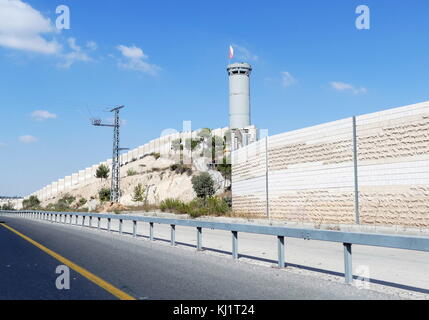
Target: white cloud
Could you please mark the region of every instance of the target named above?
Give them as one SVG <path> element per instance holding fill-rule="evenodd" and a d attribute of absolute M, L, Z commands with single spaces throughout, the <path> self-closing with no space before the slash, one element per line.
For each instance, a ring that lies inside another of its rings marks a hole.
<path fill-rule="evenodd" d="M 288 87 L 292 85 L 296 82 L 295 78 L 288 72 L 282 72 L 282 83 L 284 87 Z"/>
<path fill-rule="evenodd" d="M 240 59 L 244 61 L 256 61 L 258 60 L 258 56 L 250 52 L 246 47 L 240 46 L 236 44 L 234 44 L 232 45 L 235 50 L 235 54 L 236 58 Z"/>
<path fill-rule="evenodd" d="M 91 51 L 97 50 L 98 46 L 96 42 L 92 41 L 87 41 L 86 43 L 86 47 L 91 50 L 93 50 Z"/>
<path fill-rule="evenodd" d="M 61 49 L 61 45 L 54 40 L 47 40 L 42 35 L 57 32 L 50 20 L 46 18 L 38 11 L 33 8 L 28 4 L 20 0 L 0 0 L 0 46 L 20 50 L 36 52 L 46 54 L 57 54 Z"/>
<path fill-rule="evenodd" d="M 39 140 L 35 137 L 30 135 L 25 135 L 20 137 L 19 136 L 19 141 L 23 143 L 33 143 L 38 141 Z"/>
<path fill-rule="evenodd" d="M 31 116 L 32 116 L 33 120 L 38 121 L 43 121 L 49 119 L 56 119 L 57 117 L 57 115 L 44 110 L 37 110 L 33 112 Z"/>
<path fill-rule="evenodd" d="M 337 91 L 349 91 L 356 95 L 359 94 L 365 94 L 367 93 L 367 89 L 363 87 L 361 87 L 359 88 L 347 83 L 341 82 L 332 82 L 330 83 L 332 88 Z"/>
<path fill-rule="evenodd" d="M 155 75 L 162 69 L 156 65 L 152 64 L 146 61 L 150 58 L 143 52 L 143 50 L 135 46 L 128 47 L 120 44 L 117 48 L 122 54 L 122 60 L 120 60 L 118 64 L 120 68 L 137 71 L 139 71 L 153 75 Z"/>
<path fill-rule="evenodd" d="M 75 62 L 79 61 L 84 62 L 88 62 L 92 60 L 88 55 L 87 53 L 83 52 L 80 46 L 76 44 L 76 39 L 74 38 L 68 38 L 67 41 L 69 46 L 72 51 L 61 56 L 64 61 L 63 62 L 58 64 L 59 67 L 64 68 L 68 68 L 72 66 Z"/>

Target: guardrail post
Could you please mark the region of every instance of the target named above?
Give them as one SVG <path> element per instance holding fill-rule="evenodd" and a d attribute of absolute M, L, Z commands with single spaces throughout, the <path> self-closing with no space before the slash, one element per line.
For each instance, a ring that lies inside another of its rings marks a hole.
<path fill-rule="evenodd" d="M 119 234 L 123 235 L 121 234 L 123 233 L 122 230 L 123 220 L 121 219 L 119 219 Z"/>
<path fill-rule="evenodd" d="M 108 232 L 111 232 L 111 218 L 108 218 Z"/>
<path fill-rule="evenodd" d="M 352 284 L 353 280 L 352 261 L 352 245 L 349 243 L 343 243 L 344 251 L 344 255 L 345 275 L 345 282 L 348 284 Z"/>
<path fill-rule="evenodd" d="M 175 225 L 171 225 L 171 245 L 174 246 L 175 246 Z"/>
<path fill-rule="evenodd" d="M 137 221 L 135 220 L 133 220 L 133 237 L 136 238 L 137 236 Z"/>
<path fill-rule="evenodd" d="M 98 222 L 97 229 L 100 230 L 101 223 L 101 219 L 102 218 L 98 217 Z"/>
<path fill-rule="evenodd" d="M 233 259 L 237 260 L 238 258 L 238 232 L 236 231 L 232 231 L 232 255 Z"/>
<path fill-rule="evenodd" d="M 82 216 L 82 227 L 84 227 L 85 223 L 85 216 Z"/>
<path fill-rule="evenodd" d="M 89 219 L 89 227 L 92 228 L 92 218 L 94 217 L 90 216 Z"/>
<path fill-rule="evenodd" d="M 78 215 L 75 215 L 76 221 L 76 227 L 78 224 Z"/>
<path fill-rule="evenodd" d="M 285 253 L 284 240 L 284 236 L 278 236 L 278 267 L 280 268 L 284 268 L 285 266 Z"/>
<path fill-rule="evenodd" d="M 150 241 L 154 241 L 154 223 L 152 222 L 150 222 Z"/>
<path fill-rule="evenodd" d="M 202 227 L 197 227 L 197 251 L 202 251 Z"/>

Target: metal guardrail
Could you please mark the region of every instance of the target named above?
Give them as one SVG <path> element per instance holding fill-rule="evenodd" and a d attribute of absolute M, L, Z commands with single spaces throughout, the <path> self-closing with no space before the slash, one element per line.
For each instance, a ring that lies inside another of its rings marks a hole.
<path fill-rule="evenodd" d="M 122 234 L 123 221 L 133 221 L 133 237 L 137 237 L 137 223 L 142 222 L 149 223 L 150 227 L 149 234 L 149 240 L 154 241 L 154 224 L 166 224 L 171 226 L 171 244 L 174 246 L 176 242 L 175 237 L 176 226 L 195 227 L 197 232 L 197 250 L 202 251 L 202 229 L 212 229 L 230 231 L 232 236 L 232 258 L 238 259 L 238 232 L 259 234 L 276 236 L 278 240 L 278 268 L 285 268 L 285 237 L 334 242 L 342 243 L 344 252 L 344 268 L 345 279 L 346 283 L 351 284 L 353 280 L 352 267 L 352 245 L 363 245 L 421 251 L 429 252 L 429 238 L 424 237 L 347 232 L 269 226 L 257 225 L 213 222 L 194 220 L 170 219 L 151 217 L 142 217 L 122 215 L 116 215 L 89 213 L 63 212 L 28 211 L 0 211 L 0 214 L 4 213 L 18 215 L 23 217 L 32 218 L 67 224 L 73 224 L 73 218 L 75 218 L 75 225 L 78 225 L 78 217 L 82 217 L 81 226 L 85 226 L 85 219 L 89 218 L 88 226 L 93 227 L 93 218 L 97 218 L 97 229 L 101 228 L 101 219 L 107 219 L 107 230 L 111 233 L 111 220 L 119 220 L 119 234 Z"/>

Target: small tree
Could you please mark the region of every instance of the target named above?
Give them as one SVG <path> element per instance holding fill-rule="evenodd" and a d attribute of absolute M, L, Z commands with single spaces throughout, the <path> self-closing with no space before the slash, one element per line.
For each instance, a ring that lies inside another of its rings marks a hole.
<path fill-rule="evenodd" d="M 131 199 L 135 202 L 144 202 L 145 200 L 145 188 L 139 183 L 134 189 L 133 198 Z"/>
<path fill-rule="evenodd" d="M 101 179 L 107 179 L 109 176 L 110 169 L 104 164 L 102 164 L 97 168 L 95 177 Z"/>
<path fill-rule="evenodd" d="M 37 208 L 39 207 L 41 202 L 40 201 L 37 196 L 33 196 L 35 195 L 31 196 L 30 195 L 29 199 L 24 200 L 22 204 L 24 209 L 32 209 Z"/>
<path fill-rule="evenodd" d="M 215 193 L 214 186 L 214 182 L 211 176 L 206 172 L 204 172 L 197 176 L 194 176 L 192 179 L 193 188 L 199 198 L 205 199 L 214 195 Z"/>

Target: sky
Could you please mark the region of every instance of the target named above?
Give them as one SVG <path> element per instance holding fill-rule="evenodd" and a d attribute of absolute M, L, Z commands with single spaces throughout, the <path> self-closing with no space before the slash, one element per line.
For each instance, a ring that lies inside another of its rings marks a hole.
<path fill-rule="evenodd" d="M 0 100 L 1 116 L 0 139 L 0 196 L 27 195 L 65 176 L 110 158 L 112 145 L 112 129 L 90 126 L 90 118 L 100 118 L 107 122 L 113 117 L 106 109 L 119 105 L 126 105 L 120 114 L 124 120 L 121 133 L 122 147 L 134 148 L 160 136 L 163 130 L 171 128 L 181 131 L 183 121 L 191 121 L 194 129 L 205 127 L 215 128 L 228 126 L 228 80 L 226 71 L 229 45 L 235 48 L 235 60 L 252 64 L 251 89 L 252 121 L 258 128 L 267 129 L 271 135 L 353 116 L 429 100 L 429 53 L 429 2 L 421 0 L 325 0 L 255 0 L 251 1 L 163 0 L 0 0 Z M 369 29 L 357 28 L 356 21 L 363 12 L 355 12 L 359 5 L 366 5 L 369 10 Z M 64 5 L 70 10 L 70 26 L 64 18 Z"/>

